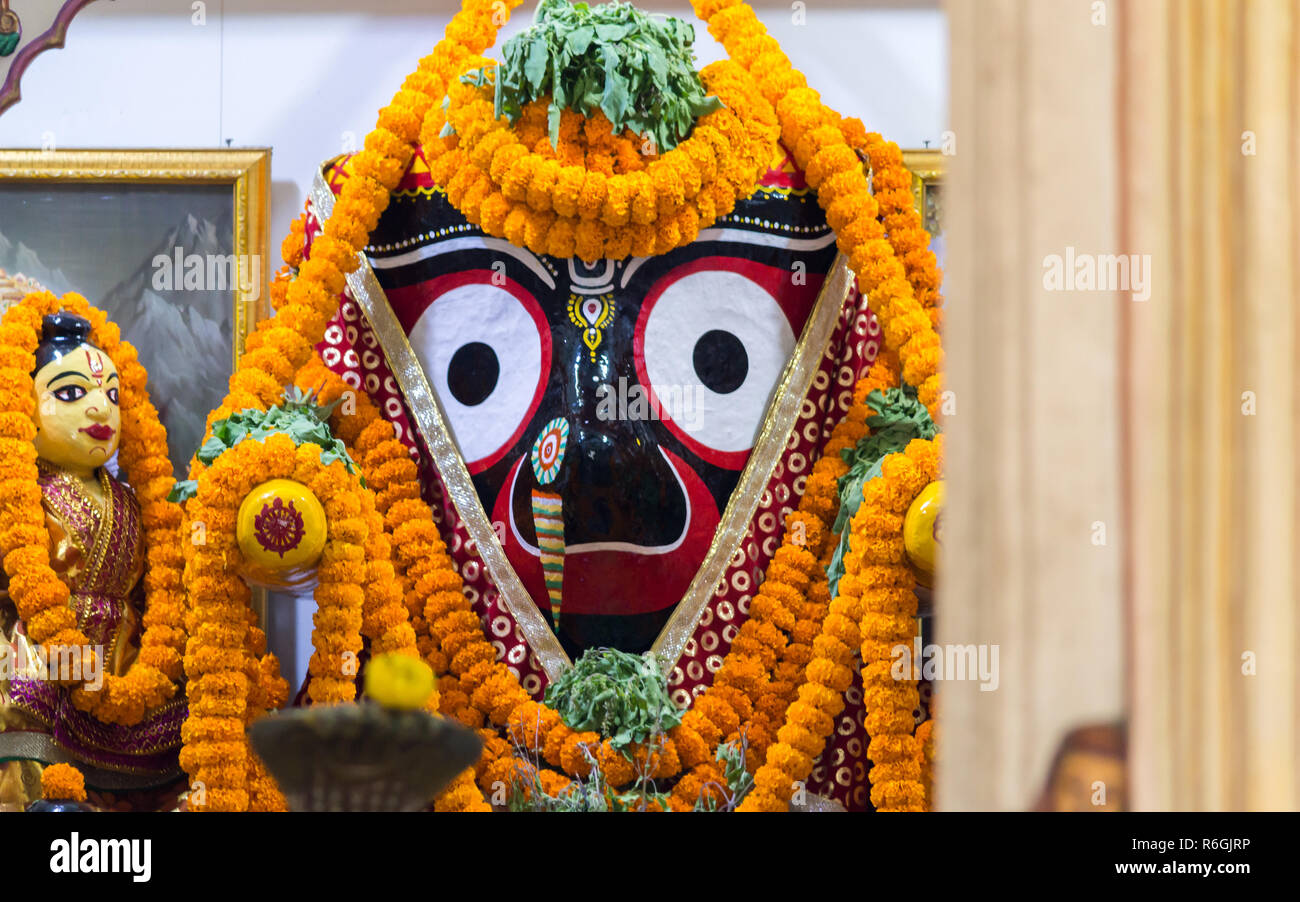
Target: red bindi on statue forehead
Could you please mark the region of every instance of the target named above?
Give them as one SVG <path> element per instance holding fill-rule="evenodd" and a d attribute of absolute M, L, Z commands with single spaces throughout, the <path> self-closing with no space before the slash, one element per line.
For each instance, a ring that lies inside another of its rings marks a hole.
<path fill-rule="evenodd" d="M 84 349 L 89 370 L 97 385 L 102 385 L 104 370 L 103 362 L 101 354 L 97 351 L 92 352 L 92 349 Z"/>

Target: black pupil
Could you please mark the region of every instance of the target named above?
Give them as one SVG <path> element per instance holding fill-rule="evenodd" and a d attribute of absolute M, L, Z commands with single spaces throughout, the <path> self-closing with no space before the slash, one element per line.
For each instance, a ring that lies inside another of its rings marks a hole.
<path fill-rule="evenodd" d="M 448 388 L 453 397 L 463 405 L 472 407 L 482 403 L 491 395 L 497 384 L 500 371 L 497 355 L 489 345 L 481 342 L 471 342 L 461 347 L 454 353 L 448 366 Z"/>
<path fill-rule="evenodd" d="M 743 343 L 732 333 L 722 330 L 712 330 L 703 334 L 696 342 L 693 353 L 693 364 L 696 374 L 707 388 L 718 394 L 727 394 L 736 390 L 744 383 L 748 370 L 748 358 Z"/>

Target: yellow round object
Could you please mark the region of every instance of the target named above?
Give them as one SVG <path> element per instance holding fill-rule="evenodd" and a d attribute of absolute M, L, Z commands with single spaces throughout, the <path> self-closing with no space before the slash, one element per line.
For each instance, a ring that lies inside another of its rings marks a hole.
<path fill-rule="evenodd" d="M 941 544 L 941 525 L 940 521 L 944 500 L 944 482 L 940 480 L 928 484 L 913 501 L 904 519 L 904 542 L 908 557 L 917 572 L 918 581 L 927 586 L 931 585 L 938 551 Z"/>
<path fill-rule="evenodd" d="M 273 574 L 290 572 L 312 567 L 319 561 L 327 539 L 327 522 L 324 508 L 314 494 L 303 484 L 287 479 L 273 479 L 259 485 L 249 492 L 240 505 L 237 523 L 237 541 L 245 560 L 255 571 Z"/>
<path fill-rule="evenodd" d="M 434 689 L 434 673 L 429 665 L 415 657 L 389 652 L 371 659 L 366 666 L 364 681 L 365 694 L 372 699 L 385 707 L 406 710 L 420 710 Z"/>

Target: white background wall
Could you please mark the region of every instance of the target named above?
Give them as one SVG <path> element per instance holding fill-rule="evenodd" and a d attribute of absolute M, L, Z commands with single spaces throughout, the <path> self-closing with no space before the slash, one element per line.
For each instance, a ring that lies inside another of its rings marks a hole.
<path fill-rule="evenodd" d="M 303 204 L 315 167 L 324 159 L 359 144 L 406 75 L 436 43 L 457 4 L 451 0 L 374 0 L 363 7 L 354 0 L 207 0 L 99 0 L 80 13 L 70 26 L 66 48 L 44 52 L 22 78 L 22 101 L 0 116 L 0 147 L 116 148 L 267 146 L 272 148 L 272 253 L 278 255 L 278 241 Z M 862 118 L 868 127 L 908 148 L 934 144 L 947 125 L 947 33 L 938 0 L 806 0 L 801 4 L 755 0 L 760 18 L 832 109 Z M 272 644 L 300 681 L 310 654 L 310 608 L 300 603 L 293 618 L 283 609 L 272 618 Z M 719 59 L 723 53 L 684 1 L 655 2 L 644 7 L 695 22 L 700 64 Z M 530 2 L 514 15 L 501 40 L 527 26 L 535 4 Z M 798 24 L 796 5 L 803 5 L 804 23 Z"/>

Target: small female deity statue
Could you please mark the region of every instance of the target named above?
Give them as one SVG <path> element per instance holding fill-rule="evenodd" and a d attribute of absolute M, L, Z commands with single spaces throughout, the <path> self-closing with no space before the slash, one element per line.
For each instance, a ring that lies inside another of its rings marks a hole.
<path fill-rule="evenodd" d="M 114 478 L 107 465 L 118 450 L 121 428 L 119 373 L 112 359 L 89 341 L 92 324 L 78 316 L 62 311 L 45 316 L 33 374 L 38 478 L 49 541 L 50 566 L 68 587 L 78 626 L 96 653 L 76 660 L 46 660 L 28 634 L 0 573 L 0 810 L 19 808 L 40 797 L 40 771 L 52 763 L 71 763 L 84 773 L 93 803 L 132 807 L 170 806 L 175 800 L 183 700 L 177 698 L 151 711 L 135 727 L 104 723 L 77 707 L 53 668 L 84 662 L 91 672 L 78 674 L 87 689 L 97 689 L 105 674 L 124 675 L 138 655 L 143 607 L 144 537 L 140 507 L 131 488 Z"/>

